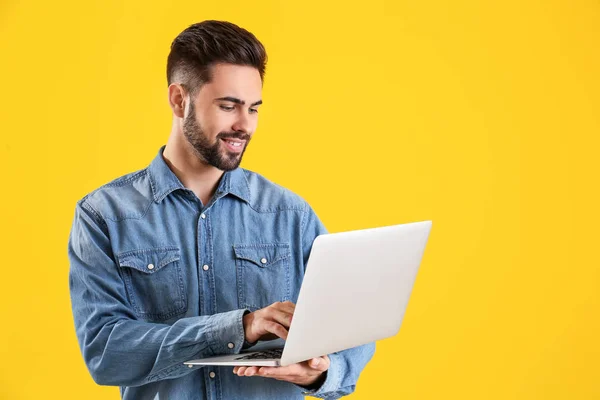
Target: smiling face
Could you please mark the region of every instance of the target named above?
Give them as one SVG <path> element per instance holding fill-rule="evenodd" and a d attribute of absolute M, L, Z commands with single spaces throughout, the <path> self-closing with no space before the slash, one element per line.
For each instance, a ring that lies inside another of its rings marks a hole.
<path fill-rule="evenodd" d="M 182 130 L 185 137 L 192 147 L 200 160 L 223 171 L 229 171 L 238 167 L 258 123 L 258 108 L 261 103 L 262 81 L 258 70 L 253 67 L 228 64 L 217 64 L 212 67 L 210 82 L 204 84 L 190 102 L 185 114 Z"/>

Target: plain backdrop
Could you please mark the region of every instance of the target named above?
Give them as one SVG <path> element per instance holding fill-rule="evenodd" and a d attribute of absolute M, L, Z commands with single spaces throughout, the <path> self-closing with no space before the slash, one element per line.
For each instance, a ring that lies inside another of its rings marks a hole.
<path fill-rule="evenodd" d="M 118 389 L 97 386 L 87 372 L 76 341 L 69 300 L 67 242 L 76 202 L 90 191 L 119 176 L 146 167 L 169 135 L 172 116 L 167 102 L 166 59 L 172 39 L 188 25 L 206 19 L 225 19 L 251 30 L 266 46 L 269 58 L 258 128 L 242 164 L 306 198 L 331 232 L 432 219 L 433 228 L 400 335 L 378 343 L 376 355 L 362 375 L 352 399 L 600 399 L 600 295 L 598 162 L 600 123 L 600 4 L 597 0 L 557 1 L 293 1 L 65 1 L 0 1 L 0 172 L 1 258 L 0 283 L 0 399 L 118 399 Z"/>

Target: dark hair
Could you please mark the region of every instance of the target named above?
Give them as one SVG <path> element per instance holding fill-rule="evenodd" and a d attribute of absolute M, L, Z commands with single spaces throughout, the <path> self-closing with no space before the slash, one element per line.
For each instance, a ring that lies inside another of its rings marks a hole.
<path fill-rule="evenodd" d="M 259 72 L 263 82 L 266 67 L 267 57 L 265 49 L 261 42 L 250 32 L 230 22 L 210 20 L 191 25 L 177 36 L 172 43 L 167 62 L 167 78 L 168 84 L 175 82 L 182 83 L 184 87 L 193 94 L 204 84 L 211 81 L 211 67 L 218 63 L 225 63 L 255 67 Z"/>

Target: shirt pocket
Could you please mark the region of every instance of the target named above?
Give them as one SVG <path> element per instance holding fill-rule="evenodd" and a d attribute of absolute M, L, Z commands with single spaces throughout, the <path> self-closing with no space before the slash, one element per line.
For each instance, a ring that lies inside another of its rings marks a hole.
<path fill-rule="evenodd" d="M 290 263 L 291 255 L 289 243 L 273 243 L 271 244 L 238 244 L 233 246 L 236 260 L 238 300 L 240 307 L 254 311 L 279 301 L 290 301 Z"/>
<path fill-rule="evenodd" d="M 122 271 L 127 293 L 131 304 L 136 314 L 141 318 L 150 322 L 161 322 L 187 312 L 187 301 L 180 261 L 180 251 L 178 247 L 163 247 L 156 248 L 133 250 L 117 254 L 119 266 Z"/>

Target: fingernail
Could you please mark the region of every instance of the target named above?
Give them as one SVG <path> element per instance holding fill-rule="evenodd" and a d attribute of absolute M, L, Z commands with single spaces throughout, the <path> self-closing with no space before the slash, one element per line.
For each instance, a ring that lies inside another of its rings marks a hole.
<path fill-rule="evenodd" d="M 319 359 L 314 359 L 312 363 L 312 366 L 315 367 L 319 365 L 320 361 Z"/>

